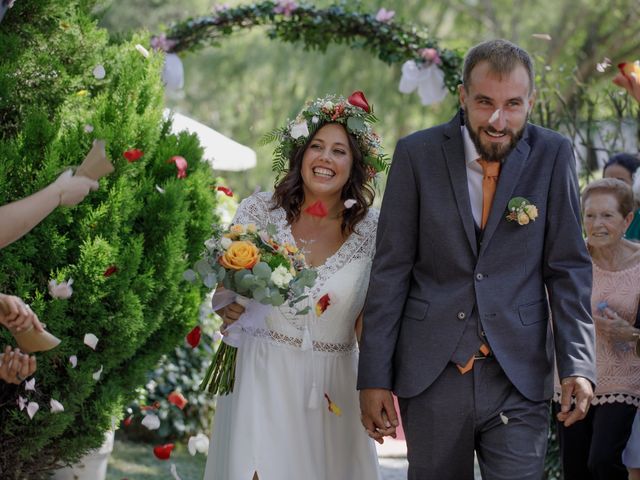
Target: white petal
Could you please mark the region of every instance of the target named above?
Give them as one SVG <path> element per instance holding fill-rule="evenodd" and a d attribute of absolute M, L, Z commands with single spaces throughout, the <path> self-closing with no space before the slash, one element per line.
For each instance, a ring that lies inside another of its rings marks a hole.
<path fill-rule="evenodd" d="M 159 193 L 164 194 L 165 192 L 165 190 L 163 188 L 156 184 L 156 189 Z"/>
<path fill-rule="evenodd" d="M 345 208 L 349 209 L 353 207 L 353 206 L 357 204 L 357 201 L 354 199 L 347 199 L 349 200 L 345 200 L 344 203 Z"/>
<path fill-rule="evenodd" d="M 209 448 L 209 439 L 206 435 L 202 433 L 198 433 L 195 438 L 196 438 L 196 448 L 199 453 L 207 453 Z"/>
<path fill-rule="evenodd" d="M 551 41 L 552 37 L 548 34 L 540 34 L 536 33 L 531 35 L 533 36 L 531 37 L 535 38 L 548 41 Z"/>
<path fill-rule="evenodd" d="M 101 80 L 105 78 L 106 73 L 105 68 L 101 65 L 97 65 L 93 70 L 92 72 L 95 78 L 99 80 Z"/>
<path fill-rule="evenodd" d="M 92 374 L 93 378 L 93 379 L 97 381 L 100 379 L 103 369 L 103 365 L 101 365 L 100 369 Z"/>
<path fill-rule="evenodd" d="M 139 44 L 136 44 L 135 47 L 138 52 L 146 58 L 150 57 L 149 56 L 149 52 L 146 48 Z"/>
<path fill-rule="evenodd" d="M 182 480 L 178 474 L 177 473 L 177 469 L 176 465 L 172 463 L 170 467 L 170 471 L 175 480 Z"/>
<path fill-rule="evenodd" d="M 29 402 L 29 403 L 26 408 L 26 410 L 31 420 L 39 409 L 39 405 L 35 402 Z"/>
<path fill-rule="evenodd" d="M 90 133 L 94 131 L 94 127 L 90 124 L 86 124 L 84 127 L 84 131 L 87 133 Z"/>
<path fill-rule="evenodd" d="M 62 404 L 56 400 L 51 398 L 50 403 L 51 411 L 52 413 L 56 413 L 63 412 L 64 408 Z"/>
<path fill-rule="evenodd" d="M 504 425 L 508 424 L 509 420 L 507 416 L 502 412 L 500 412 L 500 418 Z"/>
<path fill-rule="evenodd" d="M 158 416 L 154 414 L 148 414 L 142 419 L 141 424 L 150 430 L 155 430 L 159 428 L 160 426 L 160 420 Z"/>
<path fill-rule="evenodd" d="M 71 355 L 73 356 L 69 357 L 69 361 L 72 366 L 72 368 L 76 368 L 77 364 L 77 356 L 75 355 Z"/>
<path fill-rule="evenodd" d="M 21 411 L 25 408 L 27 404 L 27 400 L 23 397 L 22 396 L 18 396 L 18 400 L 17 401 L 19 408 Z"/>
<path fill-rule="evenodd" d="M 87 333 L 84 337 L 84 343 L 88 346 L 94 350 L 96 349 L 96 346 L 99 340 L 95 335 L 91 333 Z"/>
<path fill-rule="evenodd" d="M 196 449 L 196 438 L 197 437 L 193 436 L 189 438 L 188 443 L 188 450 L 191 456 L 195 456 L 197 452 Z"/>
<path fill-rule="evenodd" d="M 35 391 L 35 378 L 32 378 L 32 379 L 26 382 L 25 383 L 25 391 L 30 391 L 28 390 Z"/>
<path fill-rule="evenodd" d="M 490 124 L 496 121 L 499 117 L 500 113 L 500 109 L 497 109 L 491 116 L 488 121 L 489 123 Z"/>

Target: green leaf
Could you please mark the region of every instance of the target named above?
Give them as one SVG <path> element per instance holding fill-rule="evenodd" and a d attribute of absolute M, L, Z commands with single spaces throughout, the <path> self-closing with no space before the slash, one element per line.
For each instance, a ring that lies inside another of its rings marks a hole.
<path fill-rule="evenodd" d="M 513 211 L 518 209 L 531 203 L 526 198 L 522 197 L 513 197 L 508 203 L 508 209 L 509 211 Z"/>
<path fill-rule="evenodd" d="M 259 262 L 253 269 L 253 274 L 257 277 L 262 280 L 268 281 L 270 279 L 272 271 L 268 264 L 264 262 Z"/>

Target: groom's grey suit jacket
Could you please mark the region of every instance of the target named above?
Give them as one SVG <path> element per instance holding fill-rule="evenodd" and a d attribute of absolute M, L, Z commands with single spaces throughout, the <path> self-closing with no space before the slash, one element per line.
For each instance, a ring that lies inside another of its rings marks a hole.
<path fill-rule="evenodd" d="M 552 395 L 553 353 L 555 349 L 560 378 L 572 375 L 584 376 L 595 384 L 595 347 L 593 322 L 590 314 L 591 264 L 582 236 L 578 186 L 570 141 L 555 132 L 528 123 L 520 141 L 503 163 L 490 216 L 480 239 L 470 206 L 460 113 L 449 123 L 415 133 L 398 141 L 382 205 L 377 235 L 377 246 L 364 313 L 364 325 L 360 348 L 358 388 L 392 388 L 399 397 L 414 397 L 431 385 L 452 358 L 468 322 L 477 322 L 506 376 L 525 397 L 535 401 L 547 400 Z M 520 195 L 536 206 L 540 216 L 525 226 L 506 219 L 508 201 Z"/>

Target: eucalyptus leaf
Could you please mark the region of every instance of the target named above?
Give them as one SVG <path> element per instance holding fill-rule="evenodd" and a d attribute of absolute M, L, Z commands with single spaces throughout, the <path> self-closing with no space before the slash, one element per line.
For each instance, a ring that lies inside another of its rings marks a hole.
<path fill-rule="evenodd" d="M 203 282 L 208 288 L 213 289 L 218 283 L 218 279 L 215 273 L 214 274 L 213 272 L 208 274 L 203 278 Z"/>
<path fill-rule="evenodd" d="M 259 262 L 253 269 L 253 274 L 260 279 L 268 281 L 270 279 L 272 271 L 268 264 L 264 262 Z"/>
<path fill-rule="evenodd" d="M 203 259 L 201 259 L 196 262 L 195 267 L 196 271 L 203 277 L 212 272 L 212 268 L 211 267 L 207 261 Z"/>
<path fill-rule="evenodd" d="M 197 279 L 197 275 L 195 271 L 191 269 L 187 269 L 183 274 L 183 278 L 187 281 L 191 283 L 192 283 Z"/>

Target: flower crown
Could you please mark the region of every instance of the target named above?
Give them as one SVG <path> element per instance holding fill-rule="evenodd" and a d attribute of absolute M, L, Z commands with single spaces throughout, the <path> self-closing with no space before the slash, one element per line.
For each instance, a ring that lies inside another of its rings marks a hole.
<path fill-rule="evenodd" d="M 347 99 L 341 96 L 329 95 L 306 104 L 293 121 L 289 121 L 286 126 L 277 129 L 265 136 L 263 143 L 280 142 L 273 152 L 273 161 L 272 170 L 277 173 L 277 179 L 287 171 L 290 157 L 295 150 L 304 145 L 311 136 L 321 127 L 328 123 L 338 123 L 344 126 L 346 130 L 356 138 L 366 166 L 370 180 L 374 180 L 379 172 L 387 172 L 390 164 L 388 156 L 381 152 L 381 138 L 372 130 L 371 125 L 377 121 L 362 91 L 356 91 Z"/>

